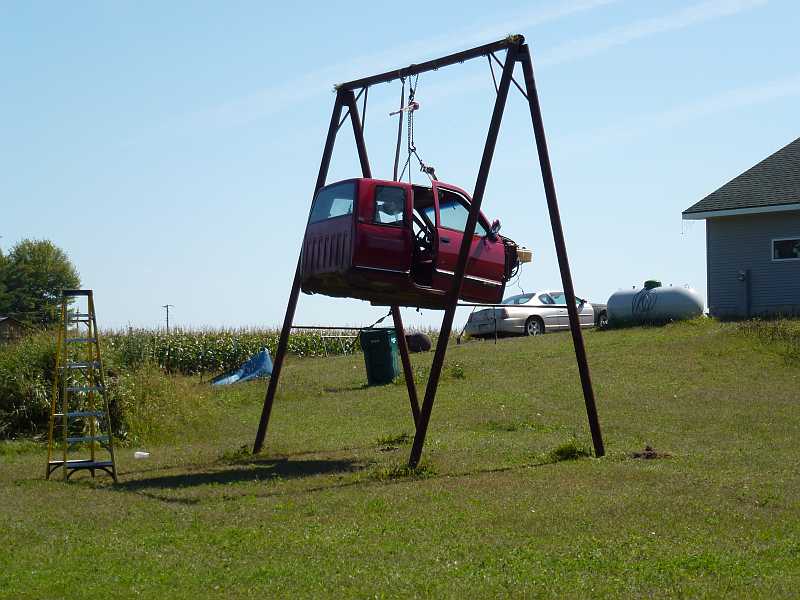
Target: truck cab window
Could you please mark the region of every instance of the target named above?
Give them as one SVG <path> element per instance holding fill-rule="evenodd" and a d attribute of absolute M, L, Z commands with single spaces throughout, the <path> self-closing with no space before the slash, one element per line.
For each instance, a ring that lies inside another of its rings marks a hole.
<path fill-rule="evenodd" d="M 386 186 L 377 186 L 375 190 L 375 201 L 374 222 L 380 224 L 395 225 L 399 226 L 403 225 L 405 208 L 406 194 L 405 190 L 402 188 Z"/>
<path fill-rule="evenodd" d="M 314 201 L 309 223 L 315 223 L 340 216 L 351 215 L 353 212 L 356 184 L 352 181 L 329 186 L 321 189 L 318 193 Z"/>
<path fill-rule="evenodd" d="M 448 190 L 439 189 L 439 207 L 440 223 L 441 227 L 464 232 L 469 214 L 469 209 L 466 201 L 457 194 Z M 479 217 L 475 229 L 475 235 L 482 237 L 486 236 L 488 232 L 486 228 L 481 222 Z"/>

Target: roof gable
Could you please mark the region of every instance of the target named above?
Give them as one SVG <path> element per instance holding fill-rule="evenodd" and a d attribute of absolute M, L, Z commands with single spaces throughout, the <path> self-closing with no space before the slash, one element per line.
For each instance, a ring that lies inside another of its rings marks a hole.
<path fill-rule="evenodd" d="M 747 212 L 759 212 L 758 208 L 775 207 L 800 203 L 800 137 L 738 176 L 684 211 L 684 215 L 717 211 L 727 211 L 745 209 L 755 209 Z"/>

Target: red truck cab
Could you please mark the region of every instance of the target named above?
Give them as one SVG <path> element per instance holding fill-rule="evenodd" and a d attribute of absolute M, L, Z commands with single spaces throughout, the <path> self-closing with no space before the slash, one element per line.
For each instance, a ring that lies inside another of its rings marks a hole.
<path fill-rule="evenodd" d="M 400 182 L 361 178 L 337 182 L 321 188 L 314 199 L 302 247 L 301 286 L 303 292 L 361 299 L 380 305 L 396 305 L 443 309 L 446 295 L 450 290 L 471 202 L 470 196 L 458 187 L 436 181 L 429 187 Z M 472 241 L 460 298 L 471 302 L 497 303 L 502 300 L 505 284 L 518 268 L 517 247 L 515 243 L 499 235 L 480 213 Z"/>

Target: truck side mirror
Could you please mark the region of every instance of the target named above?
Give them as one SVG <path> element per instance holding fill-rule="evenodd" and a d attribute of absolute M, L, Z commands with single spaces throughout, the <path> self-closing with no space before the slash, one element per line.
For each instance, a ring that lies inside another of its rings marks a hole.
<path fill-rule="evenodd" d="M 499 219 L 495 219 L 492 223 L 490 229 L 489 236 L 492 240 L 496 238 L 501 228 L 501 224 Z"/>

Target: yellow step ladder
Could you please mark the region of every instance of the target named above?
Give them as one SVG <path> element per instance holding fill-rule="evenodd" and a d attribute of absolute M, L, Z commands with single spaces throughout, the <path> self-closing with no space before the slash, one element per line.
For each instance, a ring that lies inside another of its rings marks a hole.
<path fill-rule="evenodd" d="M 92 290 L 62 290 L 60 320 L 57 336 L 56 363 L 49 423 L 48 454 L 46 479 L 60 467 L 65 481 L 78 470 L 89 470 L 93 479 L 97 470 L 107 472 L 117 483 L 117 476 L 107 394 Z M 83 455 L 78 458 L 71 458 L 67 455 Z"/>

